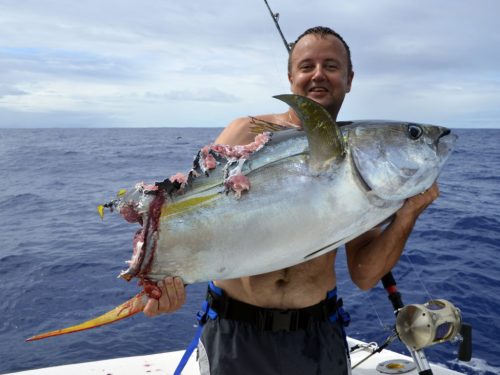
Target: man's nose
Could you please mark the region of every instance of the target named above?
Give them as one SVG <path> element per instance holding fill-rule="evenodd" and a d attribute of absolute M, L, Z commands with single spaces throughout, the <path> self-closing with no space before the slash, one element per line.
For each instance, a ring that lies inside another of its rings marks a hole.
<path fill-rule="evenodd" d="M 325 73 L 323 67 L 320 65 L 319 65 L 315 67 L 314 73 L 312 78 L 314 81 L 318 81 L 326 79 L 325 78 Z"/>

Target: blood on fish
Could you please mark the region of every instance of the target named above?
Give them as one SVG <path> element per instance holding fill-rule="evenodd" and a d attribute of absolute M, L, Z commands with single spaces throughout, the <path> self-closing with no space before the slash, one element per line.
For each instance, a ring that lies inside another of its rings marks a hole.
<path fill-rule="evenodd" d="M 157 284 L 147 279 L 141 279 L 139 282 L 139 286 L 143 287 L 144 291 L 148 296 L 149 298 L 158 299 L 162 296 L 162 292 L 160 288 L 157 285 Z"/>
<path fill-rule="evenodd" d="M 120 209 L 120 213 L 121 215 L 127 222 L 132 223 L 138 222 L 140 220 L 142 223 L 142 218 L 141 214 L 137 211 L 137 204 L 134 202 L 128 202 L 127 204 L 123 205 Z"/>
<path fill-rule="evenodd" d="M 142 257 L 146 257 L 146 250 L 148 245 L 148 241 L 150 240 L 154 241 L 152 250 L 147 260 L 145 259 L 141 260 L 141 268 L 140 275 L 147 275 L 150 271 L 156 251 L 160 219 L 161 213 L 161 209 L 165 200 L 165 196 L 162 190 L 159 190 L 154 199 L 149 206 L 149 210 L 148 221 L 143 228 L 143 235 L 145 240 L 142 249 L 141 253 Z M 143 265 L 143 260 L 147 261 L 145 265 Z"/>

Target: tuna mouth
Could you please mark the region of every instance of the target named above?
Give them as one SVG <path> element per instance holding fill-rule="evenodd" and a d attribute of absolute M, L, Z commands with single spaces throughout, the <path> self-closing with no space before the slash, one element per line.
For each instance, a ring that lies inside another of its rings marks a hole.
<path fill-rule="evenodd" d="M 133 254 L 131 260 L 127 262 L 130 267 L 126 270 L 121 272 L 120 277 L 128 281 L 135 277 L 138 277 L 143 279 L 147 277 L 151 269 L 157 246 L 159 227 L 159 222 L 161 214 L 161 209 L 165 200 L 164 192 L 158 189 L 154 198 L 150 203 L 148 208 L 147 213 L 142 214 L 141 219 L 142 228 L 138 230 L 134 236 L 133 243 Z"/>
<path fill-rule="evenodd" d="M 447 128 L 443 128 L 443 130 L 438 139 L 442 139 L 441 138 L 451 134 L 451 130 Z"/>
<path fill-rule="evenodd" d="M 440 156 L 443 160 L 443 164 L 448 157 L 454 147 L 455 144 L 458 137 L 457 135 L 451 133 L 451 130 L 447 128 L 443 128 L 441 133 L 436 141 L 436 147 L 439 158 Z"/>

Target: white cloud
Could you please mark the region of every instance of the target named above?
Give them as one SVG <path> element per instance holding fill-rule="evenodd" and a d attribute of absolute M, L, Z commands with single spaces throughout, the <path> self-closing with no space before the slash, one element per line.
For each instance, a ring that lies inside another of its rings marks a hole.
<path fill-rule="evenodd" d="M 203 89 L 194 91 L 188 90 L 173 90 L 169 92 L 159 94 L 151 93 L 150 92 L 146 93 L 146 98 L 161 99 L 171 100 L 176 101 L 184 101 L 191 102 L 189 101 L 212 102 L 232 103 L 238 101 L 238 98 L 235 96 L 216 89 Z"/>
<path fill-rule="evenodd" d="M 283 104 L 271 99 L 272 95 L 289 91 L 286 75 L 286 52 L 263 2 L 259 0 L 247 0 L 233 3 L 220 0 L 181 2 L 122 0 L 71 2 L 60 0 L 4 0 L 0 5 L 0 111 L 0 126 L 12 126 L 11 114 L 32 123 L 23 126 L 49 126 L 95 122 L 85 126 L 223 126 L 235 117 L 284 110 Z M 290 42 L 308 27 L 319 25 L 331 26 L 342 34 L 351 46 L 356 74 L 353 90 L 347 98 L 341 114 L 343 118 L 382 118 L 433 121 L 452 126 L 475 126 L 474 119 L 481 118 L 481 126 L 500 126 L 500 48 L 500 31 L 496 25 L 500 4 L 494 0 L 482 0 L 473 3 L 466 0 L 403 2 L 396 0 L 361 0 L 352 2 L 315 0 L 293 4 L 284 0 L 271 0 L 270 5 L 281 15 L 280 24 Z"/>

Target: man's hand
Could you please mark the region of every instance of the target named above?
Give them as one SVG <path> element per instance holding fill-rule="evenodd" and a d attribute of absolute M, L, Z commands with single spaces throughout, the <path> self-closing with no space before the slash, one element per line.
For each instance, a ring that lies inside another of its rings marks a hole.
<path fill-rule="evenodd" d="M 158 282 L 157 284 L 162 293 L 161 297 L 158 299 L 149 298 L 149 299 L 143 311 L 146 316 L 153 317 L 163 313 L 169 313 L 178 310 L 185 302 L 186 297 L 185 292 L 185 288 L 182 279 L 178 277 L 168 277 L 163 280 Z"/>
<path fill-rule="evenodd" d="M 439 189 L 436 182 L 430 188 L 421 194 L 407 199 L 403 206 L 396 212 L 395 217 L 391 224 L 381 232 L 380 228 L 365 233 L 357 238 L 352 240 L 346 244 L 348 266 L 351 277 L 354 283 L 363 290 L 367 290 L 375 286 L 382 276 L 391 270 L 398 261 L 407 240 L 419 215 L 439 196 Z"/>
<path fill-rule="evenodd" d="M 403 215 L 409 215 L 412 217 L 418 217 L 433 201 L 439 197 L 439 188 L 436 181 L 435 183 L 428 189 L 422 193 L 411 198 L 407 199 L 405 203 L 399 211 L 398 214 L 400 213 Z"/>

